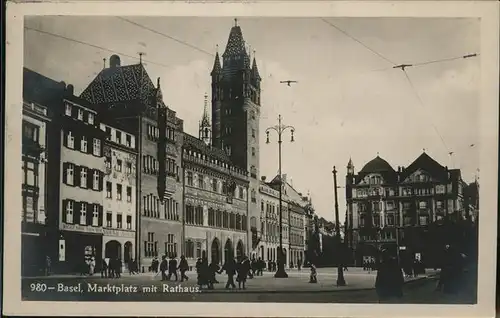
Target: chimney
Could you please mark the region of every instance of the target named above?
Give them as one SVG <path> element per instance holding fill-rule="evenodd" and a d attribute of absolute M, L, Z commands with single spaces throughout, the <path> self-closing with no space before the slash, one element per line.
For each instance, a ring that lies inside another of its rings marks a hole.
<path fill-rule="evenodd" d="M 120 57 L 117 55 L 112 55 L 110 58 L 110 68 L 113 68 L 120 67 L 120 62 L 121 64 Z"/>
<path fill-rule="evenodd" d="M 66 90 L 69 95 L 73 96 L 74 94 L 74 86 L 72 84 L 68 84 L 66 87 Z"/>
<path fill-rule="evenodd" d="M 261 176 L 261 179 L 264 183 L 266 180 L 266 176 Z"/>

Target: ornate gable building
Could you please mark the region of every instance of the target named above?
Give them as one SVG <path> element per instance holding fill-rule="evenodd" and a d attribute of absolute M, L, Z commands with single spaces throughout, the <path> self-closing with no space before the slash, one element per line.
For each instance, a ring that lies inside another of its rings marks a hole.
<path fill-rule="evenodd" d="M 181 215 L 183 190 L 182 186 L 181 151 L 183 135 L 183 121 L 177 117 L 175 112 L 168 108 L 163 101 L 163 97 L 159 78 L 155 87 L 142 63 L 132 65 L 120 66 L 120 57 L 113 55 L 110 59 L 109 68 L 104 68 L 82 93 L 81 97 L 92 103 L 102 119 L 102 123 L 111 123 L 135 136 L 137 155 L 136 172 L 138 181 L 135 190 L 137 218 L 137 233 L 134 253 L 143 271 L 148 269 L 154 257 L 162 255 L 177 256 L 181 254 L 182 228 L 182 219 Z"/>
<path fill-rule="evenodd" d="M 433 263 L 434 252 L 430 246 L 440 243 L 431 241 L 428 233 L 429 224 L 446 220 L 458 220 L 462 218 L 464 208 L 463 188 L 465 184 L 461 177 L 460 169 L 450 169 L 441 165 L 424 152 L 413 162 L 407 167 L 400 167 L 396 170 L 386 161 L 378 156 L 369 162 L 355 175 L 352 159 L 347 165 L 346 186 L 347 212 L 347 234 L 349 245 L 355 252 L 355 261 L 358 266 L 368 258 L 376 257 L 378 250 L 383 247 L 394 248 L 399 247 L 400 253 L 413 259 L 416 254 L 420 254 L 424 262 Z"/>

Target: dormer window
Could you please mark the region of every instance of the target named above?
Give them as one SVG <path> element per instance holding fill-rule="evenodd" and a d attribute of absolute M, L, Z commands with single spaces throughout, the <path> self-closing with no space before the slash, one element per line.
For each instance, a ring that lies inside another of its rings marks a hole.
<path fill-rule="evenodd" d="M 78 120 L 83 120 L 83 110 L 79 109 L 78 110 Z"/>
<path fill-rule="evenodd" d="M 88 115 L 88 123 L 92 125 L 94 124 L 94 114 L 90 113 Z"/>
<path fill-rule="evenodd" d="M 71 116 L 72 114 L 72 106 L 70 104 L 66 104 L 65 107 L 65 115 L 67 116 Z"/>

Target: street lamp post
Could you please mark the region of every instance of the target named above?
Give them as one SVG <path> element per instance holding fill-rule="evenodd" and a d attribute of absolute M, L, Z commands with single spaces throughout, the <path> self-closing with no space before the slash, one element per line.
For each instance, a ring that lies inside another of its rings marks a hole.
<path fill-rule="evenodd" d="M 281 165 L 281 156 L 282 134 L 289 128 L 291 132 L 291 142 L 294 142 L 294 135 L 295 127 L 282 124 L 282 118 L 279 114 L 278 121 L 278 125 L 273 126 L 266 129 L 266 143 L 269 143 L 269 134 L 271 130 L 277 131 L 278 137 L 278 141 L 279 163 L 279 225 L 279 247 L 278 262 L 277 271 L 274 276 L 276 278 L 287 278 L 288 276 L 285 270 L 285 264 L 283 260 L 283 240 L 282 229 L 283 225 L 282 214 L 282 186 L 283 188 Z"/>
<path fill-rule="evenodd" d="M 336 177 L 337 171 L 334 165 L 332 173 L 333 173 L 334 189 L 335 207 L 336 235 L 339 246 L 340 249 L 341 238 L 340 233 L 340 224 L 338 206 L 337 185 L 337 179 Z M 345 286 L 346 284 L 344 277 L 343 270 L 343 265 L 341 261 L 340 262 L 340 257 L 338 257 L 337 264 L 338 265 L 337 286 Z M 340 252 L 338 255 L 340 256 Z"/>

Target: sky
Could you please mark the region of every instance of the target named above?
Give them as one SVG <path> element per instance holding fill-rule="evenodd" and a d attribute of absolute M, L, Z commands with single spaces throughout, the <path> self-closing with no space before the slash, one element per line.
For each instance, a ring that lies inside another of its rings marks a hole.
<path fill-rule="evenodd" d="M 257 62 L 262 80 L 260 135 L 260 174 L 270 179 L 278 172 L 278 149 L 275 135 L 271 134 L 271 144 L 265 144 L 265 128 L 277 124 L 278 114 L 282 115 L 284 123 L 295 127 L 295 143 L 289 143 L 289 136 L 284 138 L 282 153 L 282 170 L 295 188 L 304 194 L 310 193 L 317 214 L 329 220 L 334 220 L 334 204 L 332 167 L 336 165 L 338 187 L 345 186 L 346 165 L 351 157 L 357 172 L 369 161 L 379 155 L 395 168 L 408 165 L 424 151 L 444 166 L 461 169 L 465 182 L 473 182 L 479 166 L 479 131 L 478 120 L 481 56 L 426 64 L 405 69 L 407 75 L 392 65 L 422 63 L 480 53 L 480 20 L 459 18 L 332 18 L 323 20 L 319 18 L 241 18 L 236 22 L 241 26 L 244 38 Z M 80 94 L 103 67 L 103 60 L 117 51 L 123 65 L 138 63 L 139 52 L 144 52 L 144 64 L 154 83 L 160 76 L 164 102 L 184 120 L 184 131 L 196 136 L 203 111 L 204 93 L 210 94 L 210 76 L 217 44 L 221 54 L 226 46 L 229 32 L 235 21 L 231 18 L 177 17 L 126 17 L 134 25 L 119 17 L 92 17 L 47 16 L 26 18 L 24 37 L 24 66 L 53 79 L 75 85 L 75 94 Z M 338 188 L 340 218 L 343 222 L 346 208 L 344 188 Z M 290 87 L 279 83 L 282 79 L 299 81 Z M 66 39 L 38 32 L 33 29 L 60 35 Z M 76 40 L 90 45 L 67 40 Z"/>

